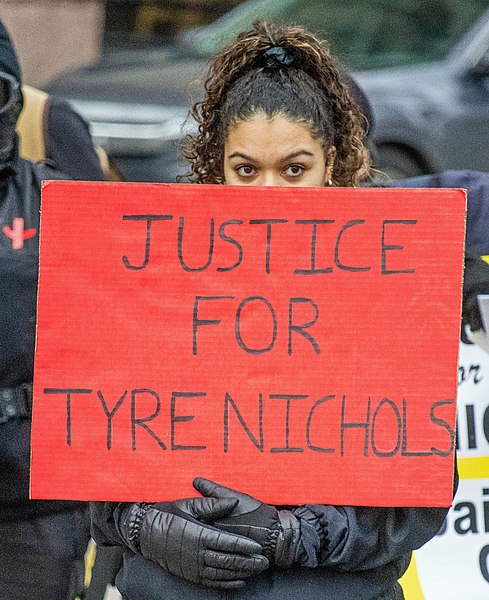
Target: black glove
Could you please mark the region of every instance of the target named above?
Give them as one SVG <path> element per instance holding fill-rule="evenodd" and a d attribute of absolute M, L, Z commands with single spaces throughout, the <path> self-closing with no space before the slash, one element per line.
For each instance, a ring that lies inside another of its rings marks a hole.
<path fill-rule="evenodd" d="M 468 324 L 473 332 L 484 328 L 483 326 L 477 300 L 477 295 L 482 294 L 489 294 L 489 265 L 479 257 L 466 254 L 465 259 L 465 267 L 463 287 L 462 320 L 463 325 Z"/>
<path fill-rule="evenodd" d="M 246 494 L 231 489 L 202 478 L 196 478 L 193 483 L 195 489 L 208 498 L 225 499 L 237 498 L 239 502 L 237 506 L 225 516 L 213 520 L 213 524 L 223 530 L 245 536 L 256 541 L 262 546 L 264 555 L 276 566 L 286 568 L 297 562 L 297 555 L 300 539 L 300 523 L 293 513 L 287 510 L 278 510 L 273 506 L 268 505 Z"/>
<path fill-rule="evenodd" d="M 129 505 L 123 509 L 117 523 L 119 532 L 127 545 L 134 551 L 155 562 L 169 572 L 193 582 L 210 587 L 229 589 L 242 588 L 245 584 L 244 579 L 260 573 L 268 568 L 269 562 L 262 554 L 262 547 L 253 540 L 234 534 L 226 533 L 204 522 L 223 517 L 230 513 L 237 504 L 237 499 L 191 498 L 177 501 L 152 504 L 139 503 Z"/>

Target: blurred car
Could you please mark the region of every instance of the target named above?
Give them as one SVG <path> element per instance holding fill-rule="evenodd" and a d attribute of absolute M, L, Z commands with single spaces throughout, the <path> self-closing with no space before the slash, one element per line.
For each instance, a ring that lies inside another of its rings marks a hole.
<path fill-rule="evenodd" d="M 209 25 L 185 32 L 169 45 L 159 48 L 108 53 L 98 64 L 64 74 L 47 86 L 47 91 L 67 97 L 91 123 L 94 136 L 114 159 L 128 180 L 147 181 L 174 181 L 177 174 L 186 171 L 177 144 L 183 135 L 182 128 L 192 102 L 200 97 L 209 58 L 238 32 L 248 27 L 256 17 L 303 25 L 327 39 L 333 50 L 353 72 L 372 103 L 375 125 L 373 136 L 376 147 L 376 167 L 397 178 L 454 168 L 489 170 L 489 145 L 485 142 L 489 128 L 489 12 L 486 0 L 374 0 L 248 0 Z M 192 122 L 187 120 L 186 128 L 192 129 Z"/>

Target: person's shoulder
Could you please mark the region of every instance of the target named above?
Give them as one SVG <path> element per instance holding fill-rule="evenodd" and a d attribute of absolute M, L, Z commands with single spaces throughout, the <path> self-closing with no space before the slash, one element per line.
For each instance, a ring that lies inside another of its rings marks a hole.
<path fill-rule="evenodd" d="M 90 132 L 89 125 L 76 109 L 65 98 L 49 95 L 46 102 L 45 125 L 45 144 L 46 158 L 53 161 L 57 168 L 74 179 L 83 180 L 106 180 L 102 165 Z"/>
<path fill-rule="evenodd" d="M 22 88 L 24 100 L 24 106 L 18 120 L 16 128 L 19 138 L 19 152 L 22 157 L 35 163 L 48 164 L 73 179 L 82 180 L 107 180 L 102 162 L 93 141 L 88 123 L 66 99 L 52 95 L 24 84 Z"/>
<path fill-rule="evenodd" d="M 489 186 L 489 173 L 481 171 L 471 170 L 446 170 L 446 171 L 398 180 L 392 180 L 388 182 L 388 187 L 410 187 L 417 188 L 421 187 L 434 188 L 472 188 L 475 186 Z"/>
<path fill-rule="evenodd" d="M 22 177 L 26 178 L 26 174 L 36 185 L 36 183 L 40 186 L 42 181 L 47 180 L 69 180 L 70 177 L 46 163 L 35 163 L 29 160 L 19 157 L 17 160 L 16 166 L 17 178 Z"/>

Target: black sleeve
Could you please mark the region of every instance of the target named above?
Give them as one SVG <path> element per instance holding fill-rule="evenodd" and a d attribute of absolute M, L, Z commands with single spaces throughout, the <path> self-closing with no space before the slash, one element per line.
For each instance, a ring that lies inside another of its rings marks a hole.
<path fill-rule="evenodd" d="M 325 566 L 341 571 L 358 571 L 378 568 L 419 548 L 436 535 L 441 528 L 448 512 L 448 508 L 402 507 L 366 507 L 319 505 L 305 505 L 292 510 L 300 520 L 301 532 L 300 564 L 310 567 Z M 455 460 L 454 475 L 454 496 L 458 487 L 458 474 Z"/>
<path fill-rule="evenodd" d="M 489 294 L 489 265 L 479 257 L 467 252 L 465 256 L 465 263 L 463 287 L 462 318 L 463 325 L 468 324 L 473 332 L 484 328 L 483 325 L 478 305 L 477 296 L 480 294 Z"/>
<path fill-rule="evenodd" d="M 0 70 L 12 76 L 20 83 L 21 81 L 21 72 L 17 56 L 8 32 L 3 22 L 0 19 Z"/>
<path fill-rule="evenodd" d="M 106 502 L 90 502 L 91 534 L 96 543 L 102 546 L 110 546 L 125 545 L 121 537 L 117 528 L 116 522 L 123 507 L 129 505 L 124 503 Z"/>
<path fill-rule="evenodd" d="M 302 551 L 301 564 L 311 567 L 325 566 L 342 571 L 353 571 L 374 569 L 382 566 L 420 547 L 434 536 L 442 526 L 448 510 L 443 508 L 392 508 L 315 505 L 306 505 L 292 511 L 301 520 Z"/>
<path fill-rule="evenodd" d="M 45 147 L 46 159 L 53 162 L 56 169 L 76 180 L 101 181 L 106 180 L 92 140 L 88 124 L 74 109 L 67 101 L 61 98 L 50 96 L 47 103 L 44 122 L 45 132 Z"/>

